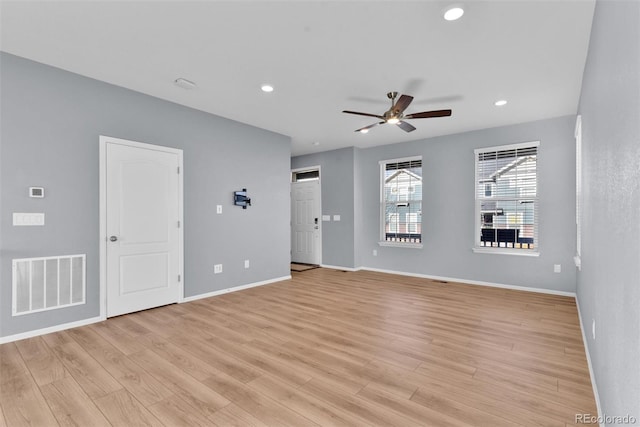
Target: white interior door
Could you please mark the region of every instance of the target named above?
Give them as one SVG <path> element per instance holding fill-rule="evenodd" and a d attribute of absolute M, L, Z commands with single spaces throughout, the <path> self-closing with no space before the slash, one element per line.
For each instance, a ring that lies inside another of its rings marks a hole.
<path fill-rule="evenodd" d="M 177 302 L 181 294 L 181 232 L 182 192 L 180 179 L 181 151 L 143 144 L 131 145 L 106 140 L 105 155 L 106 185 L 104 189 L 106 193 L 106 304 L 108 317 L 114 316 Z"/>
<path fill-rule="evenodd" d="M 293 182 L 291 185 L 291 223 L 292 227 L 291 234 L 292 238 L 291 253 L 292 262 L 298 263 L 315 264 L 320 264 L 321 260 L 321 251 L 320 238 L 321 228 L 320 183 L 319 179 L 313 181 Z"/>

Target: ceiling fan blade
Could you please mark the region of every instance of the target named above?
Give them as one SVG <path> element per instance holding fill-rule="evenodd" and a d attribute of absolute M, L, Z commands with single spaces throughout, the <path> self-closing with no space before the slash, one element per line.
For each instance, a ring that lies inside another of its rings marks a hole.
<path fill-rule="evenodd" d="M 355 132 L 367 131 L 372 128 L 378 125 L 386 123 L 383 121 L 381 122 L 375 123 L 370 125 L 356 130 Z"/>
<path fill-rule="evenodd" d="M 416 130 L 416 128 L 407 122 L 401 121 L 397 123 L 397 126 L 404 130 L 406 132 L 411 132 L 415 130 Z"/>
<path fill-rule="evenodd" d="M 345 113 L 359 115 L 365 116 L 378 118 L 380 119 L 384 119 L 384 117 L 379 115 L 367 113 L 352 111 L 344 110 L 341 112 Z"/>
<path fill-rule="evenodd" d="M 435 110 L 433 111 L 429 111 L 410 114 L 404 116 L 403 118 L 406 119 L 427 118 L 440 117 L 444 117 L 451 116 L 453 110 Z"/>
<path fill-rule="evenodd" d="M 401 113 L 408 107 L 413 100 L 412 96 L 402 94 L 395 104 L 393 108 L 394 112 Z"/>

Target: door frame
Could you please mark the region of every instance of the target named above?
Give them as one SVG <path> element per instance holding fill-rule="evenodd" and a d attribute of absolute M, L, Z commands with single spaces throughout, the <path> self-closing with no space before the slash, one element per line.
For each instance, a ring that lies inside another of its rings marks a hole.
<path fill-rule="evenodd" d="M 100 135 L 99 140 L 99 262 L 100 276 L 99 283 L 100 305 L 100 318 L 107 319 L 107 294 L 106 290 L 107 282 L 107 245 L 108 241 L 107 230 L 107 205 L 106 201 L 107 175 L 107 144 L 115 144 L 132 147 L 177 154 L 179 171 L 178 176 L 178 197 L 179 201 L 178 212 L 180 227 L 178 231 L 178 270 L 180 277 L 178 303 L 184 302 L 184 216 L 183 211 L 184 203 L 183 180 L 184 169 L 183 164 L 183 150 L 179 149 Z"/>
<path fill-rule="evenodd" d="M 320 165 L 313 165 L 313 166 L 291 169 L 290 174 L 290 199 L 289 203 L 290 207 L 289 211 L 290 215 L 290 234 L 292 229 L 291 206 L 292 199 L 291 184 L 295 182 L 291 179 L 293 178 L 293 174 L 298 172 L 313 171 L 317 170 L 319 174 L 318 184 L 319 186 L 319 204 L 320 208 L 319 217 L 319 222 L 320 230 L 319 228 L 318 249 L 318 255 L 319 261 L 318 265 L 322 265 L 323 254 L 322 253 L 323 228 L 322 214 L 323 210 L 322 199 L 322 174 Z M 292 252 L 291 241 L 290 237 L 290 262 L 292 262 L 291 258 Z"/>

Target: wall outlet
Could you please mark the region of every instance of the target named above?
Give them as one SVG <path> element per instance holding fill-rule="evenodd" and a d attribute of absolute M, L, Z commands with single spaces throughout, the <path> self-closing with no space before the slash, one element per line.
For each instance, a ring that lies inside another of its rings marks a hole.
<path fill-rule="evenodd" d="M 221 264 L 217 264 L 215 265 L 214 266 L 214 274 L 218 274 L 223 272 L 223 265 Z"/>
<path fill-rule="evenodd" d="M 561 264 L 554 264 L 553 269 L 554 273 L 561 273 Z"/>
<path fill-rule="evenodd" d="M 217 205 L 216 208 L 216 213 L 218 214 L 222 214 L 222 205 Z"/>
<path fill-rule="evenodd" d="M 596 323 L 595 319 L 592 319 L 592 337 L 594 341 L 596 338 Z"/>
<path fill-rule="evenodd" d="M 377 256 L 377 251 L 375 248 L 372 252 L 373 257 L 374 256 Z"/>
<path fill-rule="evenodd" d="M 250 267 L 250 261 L 248 260 L 244 260 L 244 268 L 247 269 Z"/>

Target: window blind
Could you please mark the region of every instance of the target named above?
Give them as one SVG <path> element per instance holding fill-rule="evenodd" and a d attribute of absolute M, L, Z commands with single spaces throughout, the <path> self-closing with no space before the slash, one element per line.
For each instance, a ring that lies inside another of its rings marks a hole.
<path fill-rule="evenodd" d="M 392 171 L 404 169 L 421 168 L 422 166 L 422 159 L 413 159 L 415 160 L 392 161 L 385 163 L 385 170 Z"/>

